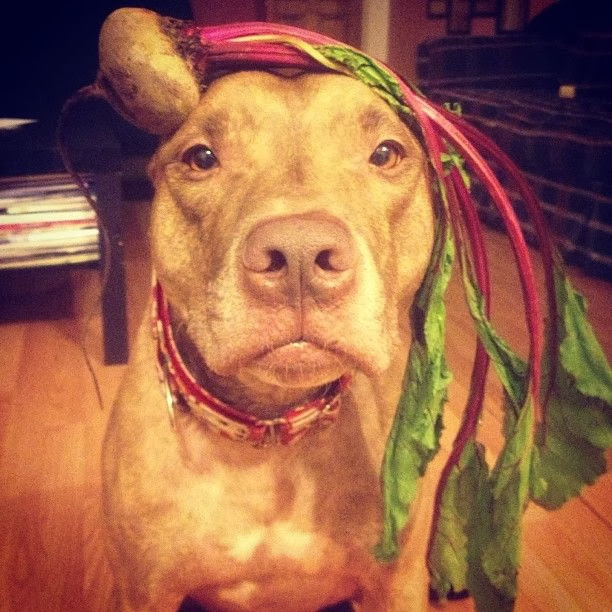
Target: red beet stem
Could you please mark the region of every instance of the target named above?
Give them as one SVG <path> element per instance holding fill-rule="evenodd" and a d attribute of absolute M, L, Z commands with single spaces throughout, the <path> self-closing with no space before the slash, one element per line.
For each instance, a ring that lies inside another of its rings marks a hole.
<path fill-rule="evenodd" d="M 239 64 L 254 67 L 260 66 L 267 68 L 277 67 L 290 68 L 315 69 L 322 67 L 308 56 L 296 49 L 286 45 L 274 43 L 259 43 L 252 41 L 222 41 L 212 46 L 205 56 L 206 63 L 228 66 Z"/>
<path fill-rule="evenodd" d="M 469 441 L 475 439 L 484 400 L 486 381 L 490 359 L 482 342 L 478 337 L 470 383 L 470 390 L 461 425 L 453 442 L 453 446 L 441 473 L 436 489 L 434 500 L 432 524 L 428 542 L 427 559 L 430 560 L 440 518 L 443 497 L 451 472 L 458 464 Z M 454 232 L 459 249 L 463 250 L 461 221 L 462 217 L 472 250 L 472 260 L 477 283 L 482 293 L 485 304 L 485 312 L 488 317 L 490 306 L 490 284 L 488 264 L 479 220 L 469 193 L 457 169 L 453 168 L 446 182 L 448 186 L 447 194 L 449 207 L 455 228 Z M 460 260 L 462 266 L 468 263 Z"/>
<path fill-rule="evenodd" d="M 433 120 L 443 136 L 449 139 L 464 157 L 473 171 L 490 194 L 504 223 L 517 262 L 525 306 L 525 310 L 530 340 L 530 378 L 536 421 L 540 421 L 541 414 L 539 406 L 541 368 L 543 349 L 543 331 L 536 282 L 527 245 L 518 220 L 508 197 L 495 175 L 472 144 L 453 123 L 448 120 L 432 106 L 421 98 L 417 98 L 425 111 Z"/>
<path fill-rule="evenodd" d="M 203 44 L 214 43 L 225 40 L 258 35 L 278 35 L 298 38 L 301 40 L 314 45 L 341 45 L 346 47 L 347 45 L 320 34 L 297 27 L 293 26 L 263 22 L 246 22 L 242 23 L 236 23 L 213 26 L 205 26 L 191 25 L 189 29 L 185 33 L 194 34 L 199 34 Z"/>
<path fill-rule="evenodd" d="M 548 332 L 549 352 L 552 356 L 558 353 L 560 339 L 558 315 L 554 275 L 554 268 L 563 264 L 555 247 L 538 199 L 530 185 L 507 154 L 500 149 L 497 144 L 479 130 L 466 121 L 443 108 L 438 109 L 452 122 L 481 150 L 489 154 L 504 171 L 511 177 L 526 207 L 533 224 L 537 239 L 545 277 L 548 315 Z M 546 408 L 551 390 L 554 385 L 557 364 L 556 359 L 549 359 L 549 376 L 548 385 L 543 395 L 541 405 L 541 417 L 542 423 L 546 424 Z"/>
<path fill-rule="evenodd" d="M 407 85 L 398 79 L 404 95 L 414 112 L 421 128 L 430 154 L 430 160 L 440 181 L 445 187 L 447 196 L 449 220 L 453 227 L 453 234 L 462 249 L 462 218 L 467 226 L 468 238 L 472 247 L 472 259 L 475 263 L 475 271 L 476 279 L 485 301 L 485 308 L 488 316 L 490 301 L 490 287 L 487 261 L 479 221 L 470 196 L 457 170 L 452 170 L 450 176 L 446 176 L 442 163 L 442 154 L 446 149 L 436 129 L 435 124 L 422 110 L 421 106 L 410 104 L 410 100 L 415 96 Z M 429 537 L 427 558 L 429 559 L 440 517 L 442 499 L 450 474 L 459 461 L 468 442 L 475 437 L 484 399 L 484 393 L 489 362 L 489 357 L 481 341 L 477 339 L 476 350 L 470 384 L 470 391 L 461 426 L 455 438 L 451 452 L 444 466 L 436 489 L 431 531 Z M 465 217 L 460 213 L 465 210 Z"/>

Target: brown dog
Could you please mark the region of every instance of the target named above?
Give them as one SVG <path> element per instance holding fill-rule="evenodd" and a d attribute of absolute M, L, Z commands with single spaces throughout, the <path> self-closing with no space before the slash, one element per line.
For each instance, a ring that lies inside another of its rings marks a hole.
<path fill-rule="evenodd" d="M 262 72 L 237 72 L 214 81 L 183 125 L 160 147 L 149 168 L 155 187 L 151 234 L 154 270 L 165 295 L 157 294 L 158 342 L 154 341 L 148 317 L 140 330 L 125 383 L 115 404 L 103 451 L 104 508 L 111 552 L 122 609 L 175 610 L 187 594 L 197 598 L 210 610 L 313 611 L 345 599 L 364 610 L 416 610 L 426 604 L 427 577 L 424 562 L 429 520 L 427 508 L 417 511 L 397 563 L 380 564 L 372 553 L 381 532 L 382 510 L 379 478 L 385 444 L 395 412 L 410 343 L 409 307 L 424 275 L 432 248 L 434 223 L 425 156 L 415 138 L 388 105 L 357 80 L 333 74 L 280 76 Z M 213 397 L 204 409 L 189 384 L 204 388 Z M 179 359 L 194 379 L 181 380 Z M 299 421 L 303 406 L 317 416 Z"/>

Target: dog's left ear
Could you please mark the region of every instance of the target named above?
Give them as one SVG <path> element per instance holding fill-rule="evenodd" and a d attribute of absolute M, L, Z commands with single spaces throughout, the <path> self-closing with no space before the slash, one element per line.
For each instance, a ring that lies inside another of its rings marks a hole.
<path fill-rule="evenodd" d="M 152 11 L 134 8 L 123 8 L 111 13 L 102 26 L 99 41 L 99 71 L 96 86 L 115 109 L 131 123 L 148 132 L 160 135 L 170 134 L 178 128 L 197 104 L 200 96 L 200 86 L 191 65 L 177 50 L 173 41 L 165 31 L 163 18 Z"/>

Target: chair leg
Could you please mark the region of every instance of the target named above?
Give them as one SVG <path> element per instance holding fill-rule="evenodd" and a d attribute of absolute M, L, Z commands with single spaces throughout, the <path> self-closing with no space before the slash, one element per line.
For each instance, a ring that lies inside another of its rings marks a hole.
<path fill-rule="evenodd" d="M 102 243 L 102 251 L 101 255 L 106 264 L 107 272 L 103 289 L 102 298 L 103 331 L 104 341 L 104 358 L 107 365 L 118 364 L 127 362 L 128 356 L 128 345 L 125 276 L 121 219 L 121 208 L 122 202 L 119 172 L 95 176 L 95 188 L 97 195 L 100 220 L 104 226 L 108 236 L 107 244 Z"/>

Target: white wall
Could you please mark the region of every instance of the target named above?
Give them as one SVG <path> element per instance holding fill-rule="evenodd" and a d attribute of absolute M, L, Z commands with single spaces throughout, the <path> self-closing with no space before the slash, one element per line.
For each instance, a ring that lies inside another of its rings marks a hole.
<path fill-rule="evenodd" d="M 362 41 L 361 45 L 364 52 L 371 56 L 384 62 L 388 60 L 389 46 L 389 30 L 390 0 L 363 0 L 362 5 Z"/>

